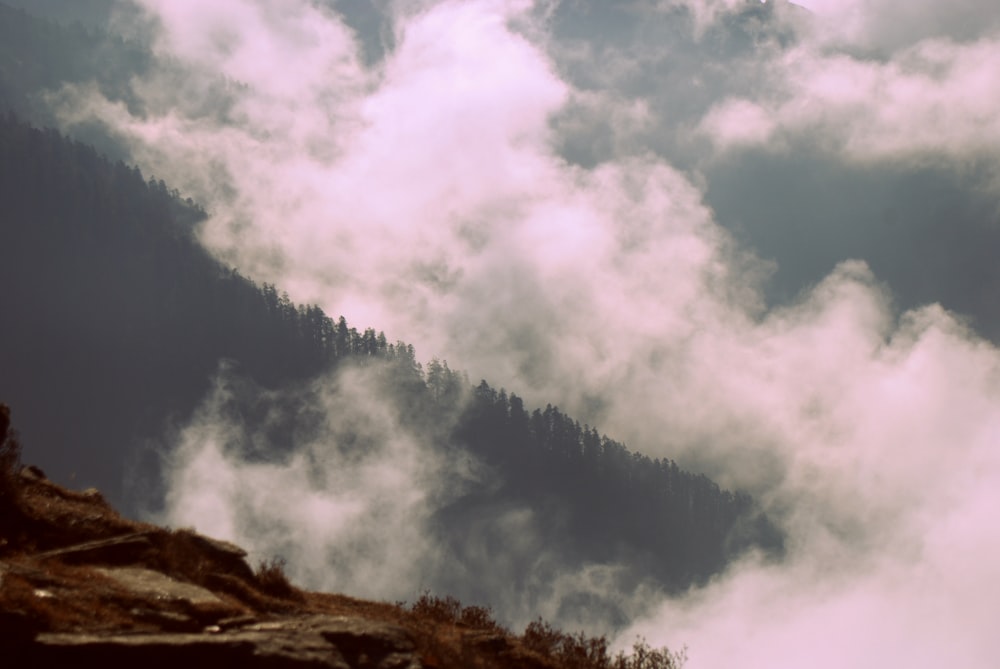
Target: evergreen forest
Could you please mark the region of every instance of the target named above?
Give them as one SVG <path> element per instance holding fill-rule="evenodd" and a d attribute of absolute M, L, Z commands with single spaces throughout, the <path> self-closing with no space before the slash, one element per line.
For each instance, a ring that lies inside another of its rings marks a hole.
<path fill-rule="evenodd" d="M 98 486 L 113 503 L 132 509 L 155 491 L 164 434 L 188 421 L 223 365 L 257 390 L 296 387 L 338 368 L 379 365 L 383 392 L 413 428 L 431 434 L 447 457 L 473 459 L 489 469 L 494 485 L 465 491 L 434 515 L 440 541 L 461 562 L 464 537 L 482 516 L 523 505 L 532 508 L 554 550 L 569 562 L 628 563 L 636 580 L 651 576 L 668 589 L 680 590 L 718 573 L 729 560 L 754 547 L 780 555 L 783 538 L 747 495 L 722 489 L 705 476 L 681 470 L 673 460 L 648 458 L 551 406 L 530 407 L 513 391 L 473 382 L 441 360 L 421 364 L 413 347 L 370 328 L 360 329 L 313 306 L 294 304 L 278 286 L 257 283 L 213 258 L 196 240 L 205 212 L 162 182 L 119 159 L 108 157 L 110 139 L 100 151 L 88 141 L 49 128 L 37 94 L 54 82 L 88 78 L 96 70 L 105 71 L 109 88 L 124 75 L 104 68 L 108 61 L 137 72 L 143 61 L 141 48 L 82 28 L 63 28 L 0 4 L 0 254 L 0 399 L 15 410 L 28 460 L 42 466 L 51 477 L 77 487 Z M 268 457 L 277 457 L 298 428 L 294 411 L 270 438 Z M 245 400 L 245 419 L 254 421 L 260 393 Z"/>

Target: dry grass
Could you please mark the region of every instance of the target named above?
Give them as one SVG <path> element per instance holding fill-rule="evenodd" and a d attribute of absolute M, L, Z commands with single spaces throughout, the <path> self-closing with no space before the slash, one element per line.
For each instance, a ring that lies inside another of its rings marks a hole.
<path fill-rule="evenodd" d="M 0 599 L 0 610 L 24 612 L 42 629 L 53 631 L 106 630 L 151 631 L 158 628 L 155 620 L 135 613 L 155 609 L 165 614 L 194 614 L 179 604 L 142 599 L 88 566 L 63 565 L 57 560 L 38 561 L 33 554 L 35 547 L 69 543 L 58 536 L 62 530 L 79 539 L 83 526 L 91 539 L 140 532 L 148 533 L 156 551 L 140 565 L 209 589 L 222 600 L 228 613 L 264 620 L 283 615 L 316 614 L 344 615 L 391 623 L 406 628 L 415 641 L 421 660 L 428 669 L 675 669 L 683 665 L 684 656 L 638 643 L 630 655 L 609 653 L 607 639 L 566 634 L 539 620 L 529 626 L 522 635 L 515 635 L 495 620 L 489 607 L 463 606 L 457 599 L 424 593 L 410 606 L 367 601 L 334 594 L 302 592 L 288 580 L 281 560 L 264 561 L 255 572 L 239 568 L 204 548 L 204 540 L 188 530 L 171 531 L 123 519 L 98 498 L 61 489 L 48 481 L 21 481 L 20 494 L 27 517 L 48 536 L 43 540 L 35 538 L 20 545 L 16 555 L 6 557 Z"/>
<path fill-rule="evenodd" d="M 285 573 L 286 561 L 282 558 L 276 557 L 270 560 L 262 560 L 259 564 L 255 576 L 258 589 L 262 592 L 270 596 L 285 600 L 291 599 L 296 600 L 301 600 L 303 595 L 291 583 Z"/>
<path fill-rule="evenodd" d="M 630 654 L 622 652 L 612 655 L 609 649 L 609 643 L 606 637 L 589 637 L 581 633 L 573 635 L 556 630 L 540 618 L 526 628 L 522 641 L 528 648 L 545 657 L 555 660 L 558 667 L 573 667 L 577 669 L 680 669 L 686 661 L 686 649 L 676 653 L 665 648 L 652 648 L 642 639 L 636 641 Z"/>
<path fill-rule="evenodd" d="M 409 609 L 417 617 L 428 619 L 438 623 L 464 626 L 473 629 L 502 633 L 507 633 L 506 629 L 494 620 L 492 610 L 486 607 L 474 606 L 465 607 L 456 598 L 449 596 L 442 597 L 434 596 L 425 591 Z"/>
<path fill-rule="evenodd" d="M 177 603 L 151 601 L 133 594 L 88 566 L 63 565 L 57 560 L 38 561 L 33 553 L 70 543 L 142 532 L 149 537 L 156 550 L 139 565 L 206 588 L 223 600 L 226 611 L 264 621 L 282 615 L 323 614 L 352 616 L 399 625 L 410 631 L 426 669 L 677 669 L 683 665 L 683 655 L 637 643 L 631 655 L 611 655 L 607 639 L 562 633 L 540 620 L 528 626 L 524 633 L 517 636 L 496 621 L 488 607 L 464 606 L 456 598 L 423 593 L 412 605 L 372 602 L 334 594 L 304 592 L 293 585 L 285 574 L 283 560 L 262 561 L 255 573 L 204 548 L 204 539 L 189 530 L 168 530 L 124 519 L 93 494 L 73 493 L 44 480 L 21 480 L 18 484 L 22 508 L 34 534 L 21 542 L 0 566 L 6 565 L 0 596 L 0 610 L 25 612 L 42 629 L 53 631 L 106 630 L 152 631 L 158 627 L 156 622 L 135 612 L 155 609 L 167 614 L 194 614 Z"/>
<path fill-rule="evenodd" d="M 630 653 L 612 653 L 607 637 L 590 637 L 582 633 L 568 635 L 540 619 L 530 624 L 522 635 L 514 635 L 495 620 L 489 608 L 463 605 L 452 596 L 437 597 L 426 592 L 406 610 L 420 629 L 425 640 L 424 659 L 428 667 L 474 667 L 484 669 L 507 669 L 530 667 L 545 669 L 680 669 L 686 661 L 686 651 L 674 652 L 664 648 L 652 648 L 644 640 L 637 640 Z"/>

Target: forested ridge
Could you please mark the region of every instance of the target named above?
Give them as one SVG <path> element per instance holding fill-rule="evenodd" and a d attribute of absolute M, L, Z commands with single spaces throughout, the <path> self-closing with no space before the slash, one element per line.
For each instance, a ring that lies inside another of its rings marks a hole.
<path fill-rule="evenodd" d="M 555 408 L 530 408 L 513 392 L 473 383 L 440 360 L 420 365 L 413 347 L 369 328 L 361 331 L 313 306 L 296 305 L 276 286 L 257 283 L 213 259 L 195 239 L 205 212 L 158 179 L 43 125 L 48 116 L 35 113 L 41 93 L 64 81 L 85 81 L 109 62 L 138 73 L 145 62 L 142 47 L 97 32 L 56 26 L 0 4 L 0 30 L 21 35 L 0 46 L 0 123 L 0 392 L 0 399 L 15 407 L 30 459 L 71 485 L 100 487 L 111 500 L 128 508 L 155 498 L 158 468 L 174 430 L 187 423 L 223 369 L 247 382 L 238 411 L 249 425 L 264 418 L 269 390 L 303 386 L 313 378 L 343 366 L 370 365 L 379 370 L 381 394 L 399 410 L 403 422 L 453 458 L 473 457 L 489 469 L 492 484 L 465 490 L 432 518 L 442 547 L 456 562 L 473 561 L 463 537 L 483 530 L 481 520 L 514 508 L 532 508 L 540 532 L 564 561 L 628 564 L 634 580 L 651 574 L 667 587 L 682 588 L 716 573 L 730 558 L 753 545 L 780 552 L 781 537 L 748 496 L 723 490 L 704 476 L 684 471 L 668 459 L 648 459 Z M 293 408 L 269 432 L 268 449 L 288 448 L 305 419 Z M 129 73 L 118 72 L 99 85 L 113 88 Z M 513 573 L 531 570 L 533 557 L 526 554 Z M 21 67 L 38 50 L 46 59 Z"/>
<path fill-rule="evenodd" d="M 683 471 L 670 459 L 653 459 L 631 450 L 587 425 L 583 426 L 551 405 L 529 411 L 517 395 L 494 390 L 483 380 L 475 390 L 472 405 L 462 417 L 458 440 L 509 474 L 504 493 L 542 505 L 553 499 L 573 500 L 567 511 L 570 535 L 579 539 L 575 549 L 602 561 L 627 559 L 645 561 L 644 567 L 666 582 L 680 586 L 709 575 L 721 568 L 728 558 L 756 543 L 772 549 L 780 547 L 780 536 L 765 518 L 755 516 L 753 501 L 748 495 L 724 490 L 705 476 Z"/>
<path fill-rule="evenodd" d="M 407 343 L 391 343 L 374 329 L 356 330 L 342 317 L 334 321 L 315 306 L 297 306 L 273 286 L 258 284 L 213 260 L 197 243 L 193 230 L 205 213 L 133 167 L 103 159 L 95 150 L 52 131 L 37 129 L 9 114 L 0 122 L 0 201 L 4 202 L 2 284 L 5 326 L 0 334 L 0 394 L 18 409 L 23 431 L 33 444 L 74 444 L 74 453 L 38 453 L 44 465 L 120 496 L 123 474 L 151 476 L 142 459 L 155 454 L 135 446 L 160 435 L 169 421 L 183 422 L 205 394 L 221 360 L 233 361 L 240 374 L 267 389 L 306 379 L 338 365 L 385 361 L 384 392 L 407 410 L 412 425 L 449 427 L 434 437 L 476 456 L 495 469 L 502 484 L 487 491 L 473 491 L 438 515 L 442 528 L 459 528 L 485 510 L 515 503 L 546 510 L 567 551 L 596 560 L 630 560 L 678 587 L 716 572 L 734 553 L 758 542 L 775 549 L 781 540 L 765 520 L 756 517 L 750 497 L 723 490 L 703 476 L 684 472 L 672 461 L 645 458 L 550 406 L 530 410 L 516 394 L 492 388 L 485 380 L 473 389 L 465 376 L 434 359 L 424 369 Z"/>
<path fill-rule="evenodd" d="M 80 24 L 64 26 L 31 15 L 23 10 L 0 2 L 0 111 L 13 111 L 42 125 L 50 125 L 57 121 L 48 102 L 49 96 L 57 95 L 64 85 L 93 85 L 110 99 L 122 102 L 136 110 L 139 103 L 130 92 L 130 80 L 147 72 L 152 56 L 144 45 L 95 28 L 86 28 Z M 100 145 L 102 150 L 123 154 L 113 139 L 98 126 L 77 126 L 74 131 L 77 136 Z"/>
<path fill-rule="evenodd" d="M 138 169 L 103 159 L 91 147 L 65 139 L 57 131 L 37 129 L 9 114 L 0 121 L 0 197 L 3 204 L 3 261 L 0 271 L 6 327 L 2 336 L 3 390 L 12 401 L 24 394 L 27 406 L 19 407 L 26 434 L 38 430 L 39 442 L 101 444 L 118 460 L 126 455 L 121 444 L 152 436 L 162 427 L 150 419 L 187 414 L 206 391 L 208 379 L 221 359 L 238 360 L 252 378 L 268 386 L 307 376 L 339 357 L 388 347 L 371 330 L 359 334 L 342 319 L 336 325 L 316 307 L 296 307 L 272 286 L 261 286 L 216 262 L 197 244 L 192 229 L 204 212 L 172 194 L 161 181 L 145 179 Z M 61 474 L 78 473 L 85 483 L 99 484 L 117 499 L 120 483 L 102 474 L 107 465 L 81 458 Z M 44 413 L 57 409 L 72 412 L 73 422 L 45 420 Z M 109 422 L 107 412 L 113 406 L 116 419 Z"/>

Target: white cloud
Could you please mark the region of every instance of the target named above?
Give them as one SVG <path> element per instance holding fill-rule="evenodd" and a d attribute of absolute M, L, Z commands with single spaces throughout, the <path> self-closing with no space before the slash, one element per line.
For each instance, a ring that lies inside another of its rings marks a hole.
<path fill-rule="evenodd" d="M 358 64 L 355 40 L 335 16 L 302 2 L 231 1 L 224 16 L 212 5 L 145 1 L 162 25 L 160 49 L 174 61 L 135 89 L 147 102 L 146 115 L 134 116 L 85 90 L 75 91 L 75 114 L 100 116 L 131 141 L 141 164 L 211 207 L 205 243 L 257 279 L 276 282 L 294 296 L 416 344 L 422 356 L 437 355 L 539 403 L 553 402 L 641 450 L 698 465 L 725 484 L 750 487 L 789 532 L 790 560 L 780 565 L 745 564 L 683 601 L 664 602 L 657 616 L 635 626 L 652 639 L 691 646 L 692 666 L 818 666 L 823 657 L 851 666 L 955 661 L 956 666 L 990 666 L 997 649 L 986 623 L 998 614 L 979 586 L 996 580 L 997 536 L 985 514 L 997 502 L 998 353 L 937 306 L 897 315 L 887 291 L 861 262 L 845 261 L 792 305 L 767 309 L 758 286 L 769 268 L 737 245 L 703 202 L 703 185 L 628 137 L 661 129 L 677 132 L 707 111 L 699 128 L 723 149 L 775 143 L 784 150 L 816 146 L 852 161 L 924 160 L 929 155 L 956 161 L 996 152 L 997 46 L 989 35 L 963 41 L 925 33 L 881 59 L 862 58 L 831 38 L 817 36 L 788 49 L 770 42 L 744 67 L 718 56 L 704 72 L 683 70 L 672 83 L 709 79 L 697 104 L 665 122 L 654 96 L 582 91 L 567 81 L 556 39 L 525 3 L 444 2 L 407 6 L 396 15 L 397 47 L 373 70 Z M 389 597 L 421 576 L 402 560 L 420 539 L 408 533 L 426 510 L 426 482 L 412 479 L 437 466 L 431 454 L 392 429 L 376 433 L 401 469 L 385 469 L 381 458 L 361 462 L 348 480 L 334 467 L 315 466 L 321 451 L 309 444 L 281 467 L 232 459 L 215 432 L 191 428 L 180 453 L 171 517 L 212 519 L 198 511 L 208 501 L 227 511 L 205 529 L 253 543 L 262 522 L 322 555 L 339 545 L 375 547 L 387 557 L 362 574 L 349 560 L 344 573 L 371 579 L 373 589 Z M 569 164 L 558 154 L 551 120 L 574 104 L 614 116 L 617 147 L 593 168 Z M 417 518 L 391 503 L 383 512 L 402 544 L 356 524 L 371 498 L 402 487 Z M 224 472 L 209 500 L 196 496 L 198 462 Z M 314 513 L 303 519 L 275 510 L 278 489 Z M 585 590 L 614 581 L 598 569 L 566 576 Z M 349 409 L 392 427 L 375 404 Z M 310 475 L 329 477 L 314 489 L 290 484 Z M 250 87 L 221 86 L 226 77 L 246 81 Z M 753 85 L 727 86 L 748 71 Z M 613 62 L 610 72 L 628 72 L 630 62 Z"/>
<path fill-rule="evenodd" d="M 989 0 L 955 0 L 947 3 L 934 0 L 801 0 L 795 3 L 815 13 L 814 25 L 823 41 L 841 46 L 849 46 L 884 53 L 907 48 L 927 39 L 949 39 L 968 41 L 990 35 L 1000 26 L 1000 20 L 994 3 Z"/>
<path fill-rule="evenodd" d="M 371 362 L 363 367 L 342 366 L 338 372 L 319 376 L 303 386 L 265 391 L 223 365 L 210 392 L 164 462 L 168 491 L 158 522 L 187 527 L 246 546 L 253 562 L 282 557 L 291 580 L 302 587 L 390 601 L 413 600 L 423 591 L 461 596 L 465 604 L 490 605 L 500 621 L 520 628 L 543 614 L 550 621 L 605 634 L 615 624 L 607 617 L 638 616 L 657 591 L 653 584 L 636 583 L 636 572 L 614 565 L 589 563 L 568 555 L 566 547 L 541 529 L 555 524 L 537 519 L 534 510 L 506 498 L 497 506 L 469 504 L 463 495 L 480 496 L 498 484 L 496 473 L 465 452 L 449 451 L 442 443 L 451 426 L 438 424 L 429 427 L 404 415 L 414 397 L 404 397 L 400 406 L 392 397 L 393 366 Z M 458 514 L 465 522 L 446 522 Z"/>
<path fill-rule="evenodd" d="M 410 599 L 429 574 L 440 551 L 428 526 L 430 514 L 446 499 L 462 492 L 441 487 L 456 480 L 458 465 L 433 448 L 415 431 L 402 426 L 395 406 L 380 394 L 378 376 L 374 369 L 349 369 L 314 381 L 309 387 L 274 392 L 246 386 L 246 381 L 223 368 L 213 390 L 190 425 L 180 433 L 178 446 L 166 462 L 169 487 L 161 522 L 188 527 L 247 546 L 254 560 L 286 557 L 291 578 L 305 586 L 377 598 Z M 265 437 L 267 425 L 294 419 L 296 436 L 288 443 L 268 444 Z M 247 426 L 243 410 L 248 405 L 267 414 L 257 432 Z M 293 416 L 282 415 L 281 404 L 294 404 Z M 320 417 L 314 425 L 306 419 L 307 414 Z"/>
<path fill-rule="evenodd" d="M 805 47 L 788 52 L 777 66 L 783 81 L 776 94 L 758 99 L 732 98 L 719 102 L 704 118 L 699 128 L 722 148 L 775 144 L 785 148 L 787 136 L 825 148 L 852 160 L 966 162 L 994 155 L 1000 148 L 1000 128 L 993 106 L 1000 87 L 1000 41 L 986 39 L 963 44 L 946 41 L 925 41 L 895 54 L 892 59 L 884 62 L 837 54 L 827 54 Z"/>
<path fill-rule="evenodd" d="M 625 642 L 638 632 L 660 643 L 690 646 L 692 667 L 727 667 L 735 656 L 745 667 L 938 666 L 988 667 L 1000 647 L 986 628 L 997 607 L 981 589 L 999 577 L 1000 538 L 981 514 L 995 502 L 1000 476 L 1000 410 L 1000 352 L 974 337 L 936 306 L 908 314 L 896 325 L 859 268 L 847 268 L 829 279 L 801 305 L 774 316 L 733 342 L 740 352 L 730 357 L 721 346 L 709 350 L 717 365 L 700 369 L 702 377 L 715 371 L 726 378 L 708 382 L 723 392 L 717 404 L 711 399 L 718 391 L 692 393 L 708 407 L 691 421 L 697 426 L 735 414 L 736 421 L 710 440 L 716 447 L 739 434 L 749 446 L 763 440 L 783 464 L 779 485 L 772 485 L 764 498 L 781 509 L 790 540 L 788 559 L 774 566 L 749 561 L 686 599 L 664 601 L 658 612 L 623 635 Z"/>
<path fill-rule="evenodd" d="M 764 145 L 774 140 L 778 125 L 774 118 L 774 114 L 760 105 L 745 99 L 727 99 L 710 110 L 700 124 L 700 130 L 710 136 L 715 143 L 727 148 L 737 148 L 748 146 Z"/>

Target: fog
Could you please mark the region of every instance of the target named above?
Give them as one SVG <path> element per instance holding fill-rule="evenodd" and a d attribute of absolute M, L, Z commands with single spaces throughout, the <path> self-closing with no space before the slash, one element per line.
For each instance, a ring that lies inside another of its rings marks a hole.
<path fill-rule="evenodd" d="M 163 462 L 169 489 L 154 521 L 192 528 L 246 546 L 252 563 L 287 559 L 286 572 L 300 586 L 390 601 L 413 601 L 424 591 L 460 597 L 464 605 L 489 606 L 504 623 L 520 629 L 539 616 L 568 627 L 602 634 L 622 627 L 649 608 L 661 586 L 621 565 L 591 563 L 571 556 L 561 537 L 545 531 L 553 522 L 540 523 L 535 509 L 509 500 L 487 505 L 470 503 L 466 495 L 492 489 L 502 483 L 498 473 L 463 450 L 448 446 L 445 437 L 453 426 L 441 423 L 442 415 L 414 419 L 405 412 L 413 398 L 393 388 L 390 364 L 382 361 L 360 365 L 348 364 L 308 382 L 273 390 L 262 389 L 230 363 L 220 366 L 213 388 L 190 424 L 179 430 Z"/>
<path fill-rule="evenodd" d="M 747 559 L 687 597 L 665 598 L 645 585 L 625 593 L 595 565 L 550 580 L 621 598 L 631 622 L 621 635 L 689 648 L 690 666 L 990 666 L 1000 646 L 988 625 L 999 613 L 987 590 L 1000 574 L 1000 538 L 987 513 L 997 507 L 1000 361 L 996 347 L 996 219 L 1000 26 L 989 2 L 854 2 L 752 3 L 718 0 L 603 3 L 503 1 L 373 2 L 365 13 L 339 14 L 337 2 L 230 0 L 208 3 L 144 0 L 118 18 L 122 30 L 151 35 L 162 64 L 155 76 L 132 84 L 145 106 L 138 114 L 84 86 L 52 93 L 65 123 L 101 121 L 131 148 L 137 162 L 210 209 L 201 239 L 218 257 L 302 300 L 414 344 L 421 358 L 437 357 L 524 395 L 529 405 L 551 402 L 646 454 L 668 457 L 756 495 L 789 535 L 789 555 L 779 566 Z M 369 416 L 377 451 L 344 470 L 335 421 L 300 444 L 288 463 L 258 462 L 223 444 L 253 439 L 212 397 L 179 441 L 166 518 L 284 554 L 300 579 L 389 599 L 420 589 L 449 559 L 419 531 L 459 481 L 489 485 L 479 474 L 456 474 L 421 437 L 400 431 L 373 398 L 338 393 L 342 380 L 330 379 L 314 393 L 327 416 Z M 559 595 L 507 603 L 497 591 L 498 609 L 516 621 L 529 606 L 572 623 Z M 508 515 L 500 535 L 524 538 L 521 555 L 543 550 L 525 512 Z M 330 557 L 337 568 L 317 573 L 316 555 Z"/>

